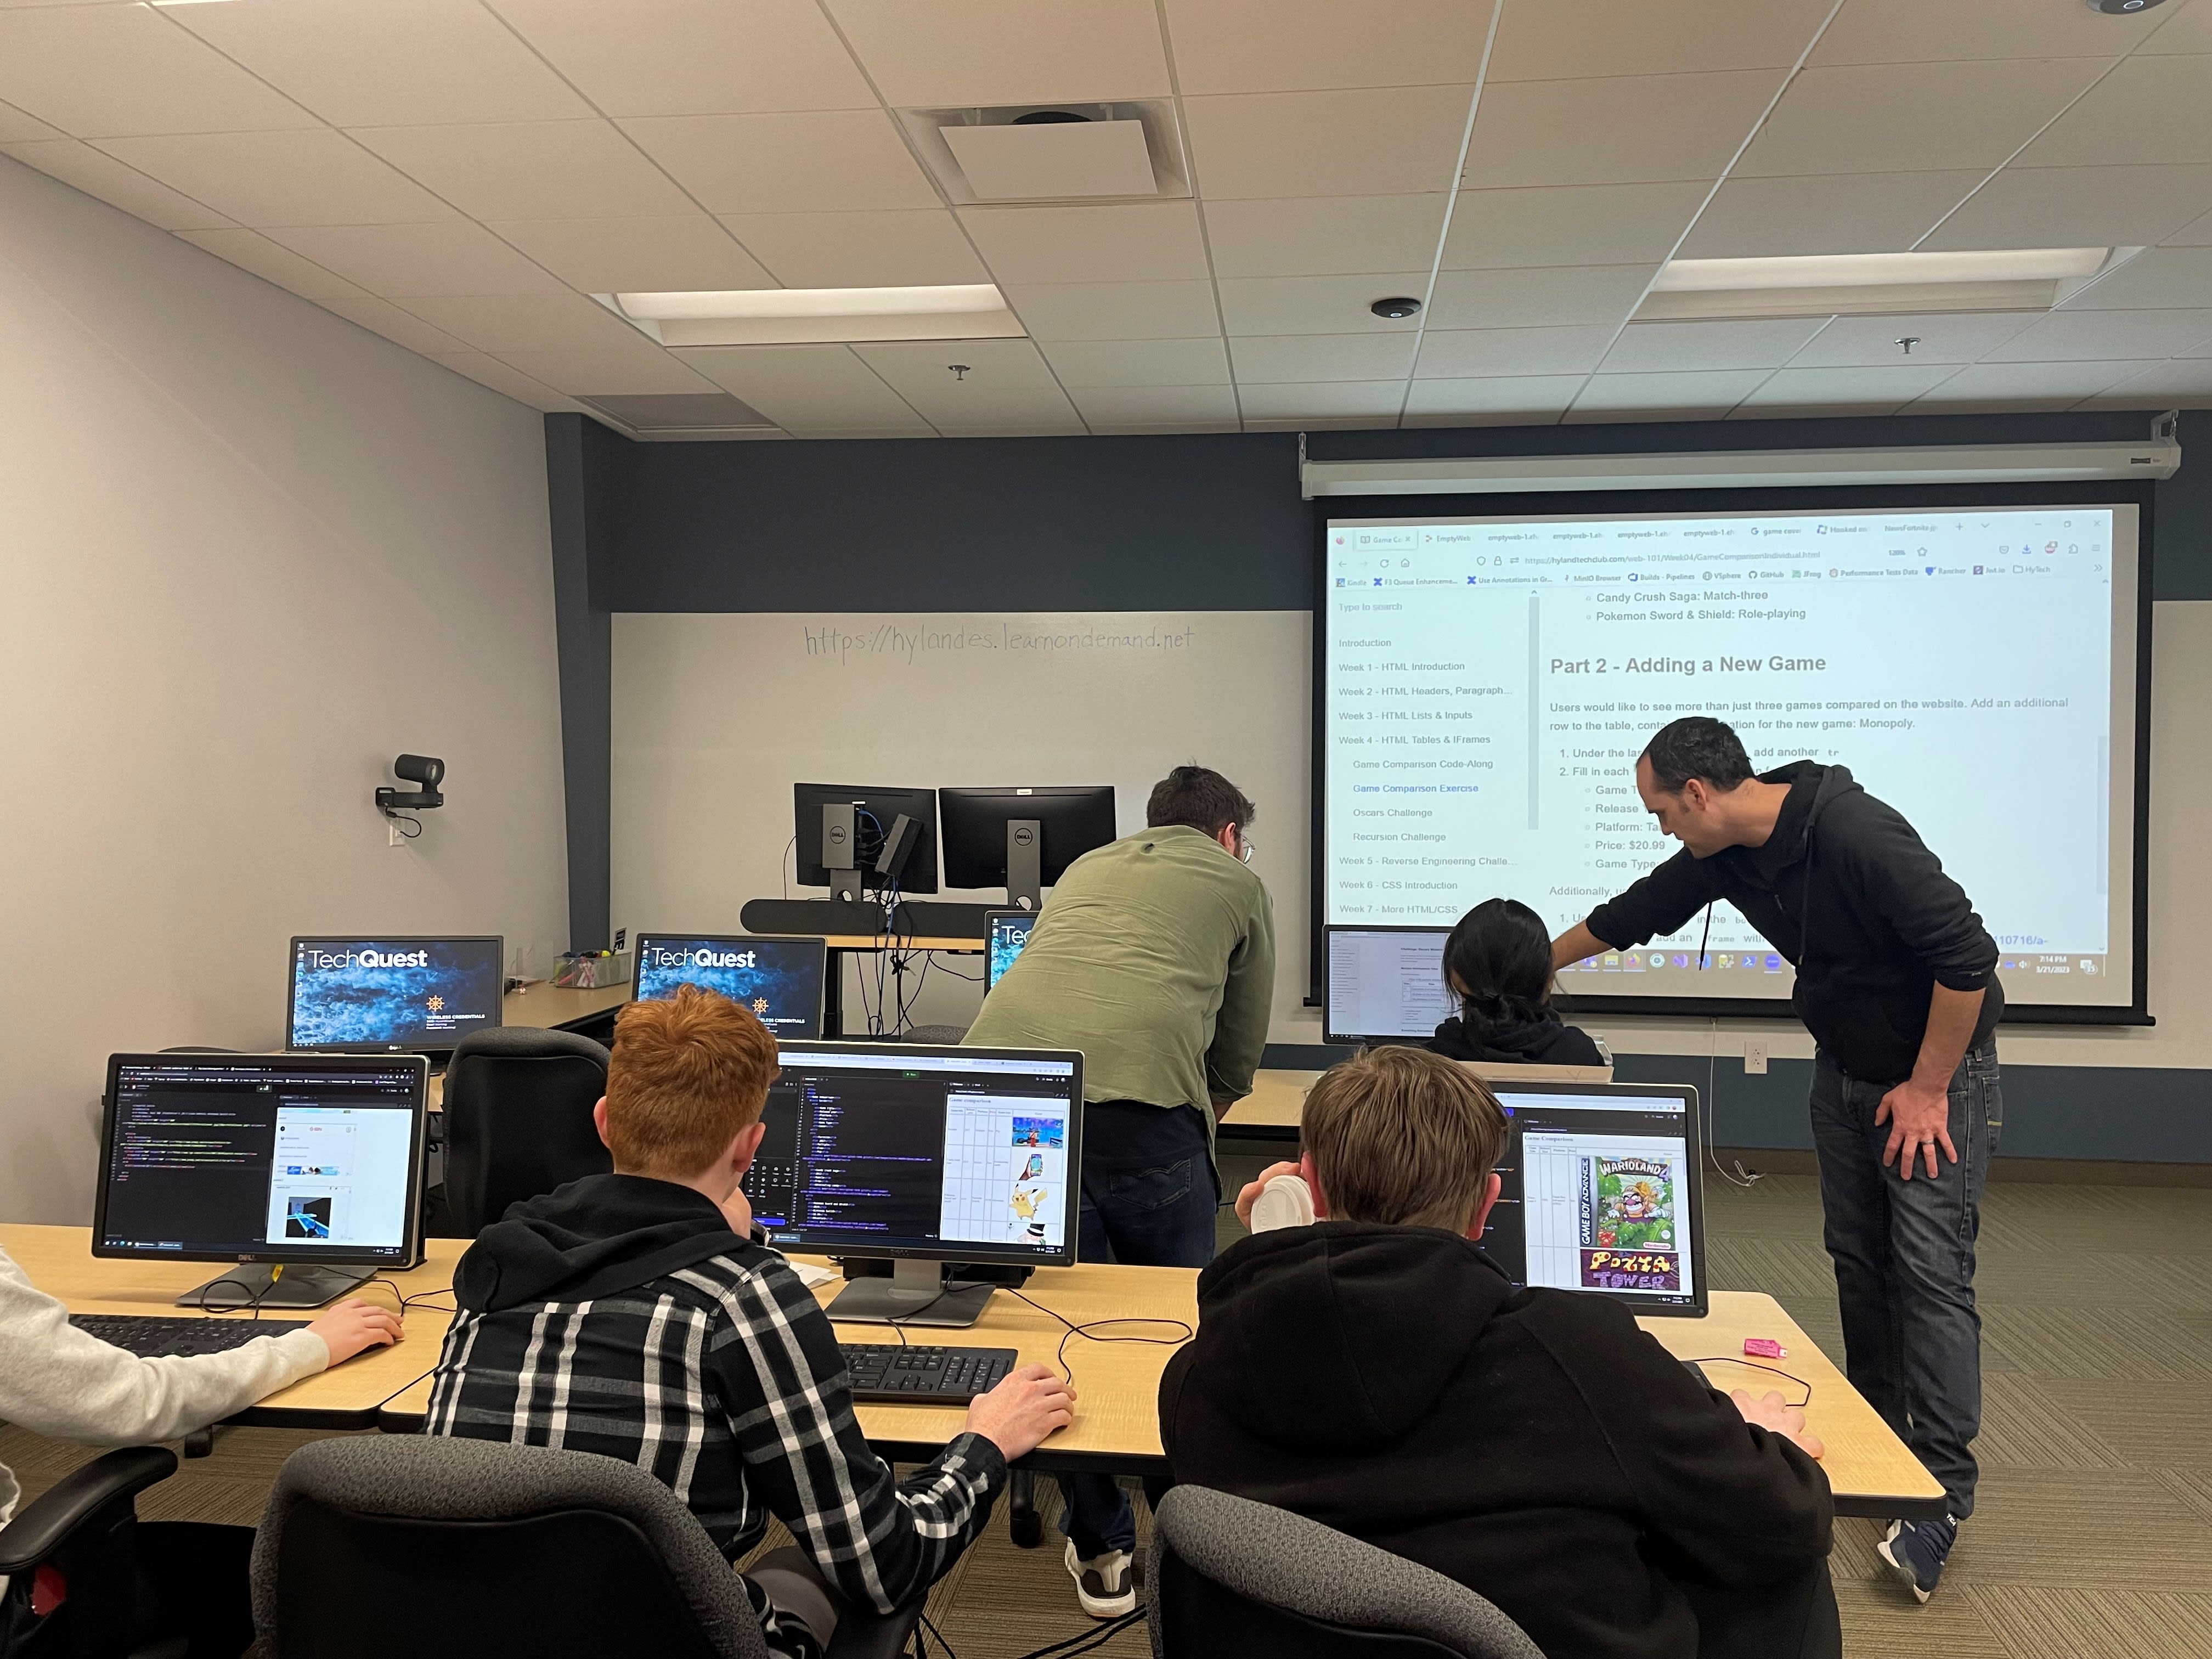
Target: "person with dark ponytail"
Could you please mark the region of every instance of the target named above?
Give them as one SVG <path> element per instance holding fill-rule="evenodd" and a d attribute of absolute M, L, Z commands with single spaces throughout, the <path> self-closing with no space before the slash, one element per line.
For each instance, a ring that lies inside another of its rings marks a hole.
<path fill-rule="evenodd" d="M 1449 1059 L 1491 1063 L 1599 1066 L 1607 1063 L 1593 1038 L 1565 1022 L 1550 1003 L 1554 974 L 1550 933 L 1543 919 L 1528 906 L 1510 898 L 1492 898 L 1474 908 L 1455 925 L 1446 943 L 1443 963 L 1446 984 L 1462 1012 L 1439 1025 L 1427 1048 Z"/>

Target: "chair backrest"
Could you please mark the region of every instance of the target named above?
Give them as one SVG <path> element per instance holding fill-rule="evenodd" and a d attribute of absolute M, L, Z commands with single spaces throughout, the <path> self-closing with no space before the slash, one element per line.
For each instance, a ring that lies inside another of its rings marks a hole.
<path fill-rule="evenodd" d="M 963 1025 L 945 1024 L 932 1024 L 911 1026 L 904 1035 L 903 1040 L 914 1043 L 947 1045 L 958 1044 L 964 1039 L 969 1028 Z"/>
<path fill-rule="evenodd" d="M 767 1659 L 765 1642 L 743 1583 L 684 1505 L 663 1484 L 629 1463 L 593 1454 L 441 1437 L 380 1436 L 314 1441 L 287 1459 L 272 1489 L 253 1549 L 252 1584 L 255 1623 L 263 1659 L 484 1659 L 491 1654 L 528 1654 L 532 1659 L 605 1659 L 609 1654 L 649 1653 L 664 1659 Z"/>
<path fill-rule="evenodd" d="M 447 1066 L 444 1086 L 447 1224 L 454 1236 L 472 1237 L 517 1201 L 548 1194 L 568 1182 L 611 1170 L 611 1159 L 592 1122 L 592 1107 L 604 1093 L 610 1053 L 603 1045 L 574 1033 L 533 1027 L 506 1027 L 471 1034 L 455 1048 Z"/>
<path fill-rule="evenodd" d="M 1152 1642 L 1159 1659 L 1542 1659 L 1541 1652 L 1517 1625 L 1484 1597 L 1439 1573 L 1286 1510 L 1200 1486 L 1176 1486 L 1165 1495 L 1155 1514 L 1147 1585 Z"/>

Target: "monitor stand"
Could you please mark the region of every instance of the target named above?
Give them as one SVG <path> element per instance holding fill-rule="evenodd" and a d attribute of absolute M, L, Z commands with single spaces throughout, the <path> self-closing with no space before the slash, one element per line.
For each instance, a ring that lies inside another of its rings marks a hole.
<path fill-rule="evenodd" d="M 890 1277 L 874 1276 L 852 1280 L 825 1310 L 832 1321 L 958 1328 L 974 1325 L 985 1310 L 995 1286 L 988 1284 L 963 1285 L 955 1291 L 945 1288 L 945 1264 L 938 1261 L 896 1259 Z"/>
<path fill-rule="evenodd" d="M 176 1297 L 173 1305 L 212 1310 L 249 1309 L 310 1309 L 320 1307 L 376 1277 L 376 1269 L 319 1264 L 285 1264 L 281 1279 L 275 1277 L 276 1263 L 242 1263 L 220 1276 Z"/>

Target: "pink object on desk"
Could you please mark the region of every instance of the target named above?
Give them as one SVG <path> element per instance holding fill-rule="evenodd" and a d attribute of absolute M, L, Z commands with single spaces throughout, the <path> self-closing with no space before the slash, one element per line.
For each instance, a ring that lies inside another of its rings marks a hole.
<path fill-rule="evenodd" d="M 1742 1348 L 1746 1354 L 1771 1358 L 1785 1358 L 1787 1351 L 1777 1340 L 1763 1338 L 1746 1338 Z"/>

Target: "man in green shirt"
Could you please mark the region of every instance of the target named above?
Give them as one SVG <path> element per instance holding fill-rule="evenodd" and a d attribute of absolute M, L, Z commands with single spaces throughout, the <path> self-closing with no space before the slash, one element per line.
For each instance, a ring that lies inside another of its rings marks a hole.
<path fill-rule="evenodd" d="M 1156 785 L 1147 803 L 1147 829 L 1079 858 L 1055 886 L 1018 959 L 989 995 L 965 1041 L 978 1045 L 1077 1048 L 1085 1055 L 1079 1258 L 1137 1265 L 1202 1267 L 1213 1258 L 1218 1188 L 1211 1151 L 1216 1111 L 1249 1093 L 1266 1042 L 1275 977 L 1272 902 L 1249 864 L 1253 803 L 1217 771 L 1184 765 Z M 1133 1609 L 1129 1570 L 1135 1527 L 1127 1499 L 1107 1476 L 1067 1480 L 1068 1564 L 1085 1610 L 1103 1619 Z"/>

